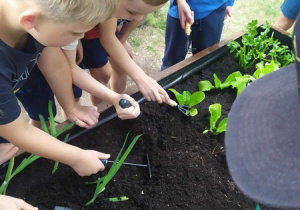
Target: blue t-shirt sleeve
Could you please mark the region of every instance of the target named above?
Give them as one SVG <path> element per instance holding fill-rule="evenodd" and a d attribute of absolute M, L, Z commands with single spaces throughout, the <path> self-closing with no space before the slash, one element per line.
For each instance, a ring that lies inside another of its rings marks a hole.
<path fill-rule="evenodd" d="M 296 19 L 298 14 L 300 10 L 300 0 L 285 0 L 281 6 L 281 10 L 285 17 L 289 19 Z"/>
<path fill-rule="evenodd" d="M 227 6 L 233 6 L 235 1 L 236 0 L 228 0 L 227 2 Z"/>

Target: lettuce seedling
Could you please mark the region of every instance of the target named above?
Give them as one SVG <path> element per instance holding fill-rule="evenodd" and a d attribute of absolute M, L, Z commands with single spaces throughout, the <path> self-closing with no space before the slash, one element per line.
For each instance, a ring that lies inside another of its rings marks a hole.
<path fill-rule="evenodd" d="M 267 63 L 263 62 L 263 61 L 257 64 L 256 65 L 256 70 L 253 75 L 256 79 L 258 79 L 265 75 L 270 73 L 279 69 L 280 66 L 273 61 L 275 60 L 272 60 L 271 63 Z"/>
<path fill-rule="evenodd" d="M 189 91 L 183 91 L 183 93 L 181 94 L 177 91 L 174 89 L 171 88 L 167 90 L 169 90 L 174 93 L 175 96 L 181 109 L 185 110 L 185 112 L 188 116 L 192 116 L 192 117 L 198 114 L 198 110 L 196 108 L 192 108 L 201 102 L 205 99 L 205 94 L 201 91 L 194 92 L 192 95 Z"/>
<path fill-rule="evenodd" d="M 130 132 L 128 132 L 126 136 L 125 140 L 122 147 L 117 156 L 114 162 L 106 176 L 98 178 L 96 181 L 87 183 L 85 184 L 96 184 L 96 187 L 93 198 L 88 202 L 87 201 L 86 206 L 88 206 L 92 204 L 96 199 L 99 195 L 101 193 L 104 191 L 106 186 L 109 182 L 115 175 L 120 168 L 135 144 L 140 137 L 141 135 L 136 136 L 132 141 L 125 152 L 124 153 L 120 159 L 120 157 L 124 148 Z M 125 198 L 125 196 L 123 196 L 119 198 Z M 126 199 L 122 199 L 124 200 L 128 200 Z M 118 201 L 122 201 L 122 200 L 118 200 Z"/>
<path fill-rule="evenodd" d="M 225 118 L 216 126 L 217 121 L 218 121 L 221 116 L 221 104 L 217 103 L 216 104 L 212 104 L 209 106 L 210 118 L 210 129 L 205 130 L 203 133 L 204 134 L 208 133 L 208 131 L 212 132 L 213 134 L 217 135 L 225 131 L 226 131 L 227 122 L 227 118 Z"/>
<path fill-rule="evenodd" d="M 236 88 L 238 91 L 237 90 L 237 95 L 239 95 L 246 86 L 251 82 L 255 80 L 255 78 L 250 75 L 244 74 L 246 75 L 242 75 L 240 71 L 237 71 L 232 73 L 225 79 L 226 80 L 222 83 L 221 81 L 215 73 L 214 74 L 213 73 L 215 86 L 212 85 L 209 80 L 201 81 L 198 83 L 198 87 L 200 91 L 206 91 L 212 89 L 220 89 L 222 90 L 231 86 L 232 88 Z"/>

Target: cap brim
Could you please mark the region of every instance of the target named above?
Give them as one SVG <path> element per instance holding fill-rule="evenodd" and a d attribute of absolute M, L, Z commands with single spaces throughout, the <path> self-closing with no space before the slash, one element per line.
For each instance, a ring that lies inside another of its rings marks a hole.
<path fill-rule="evenodd" d="M 225 135 L 226 156 L 229 169 L 233 179 L 238 187 L 250 198 L 264 205 L 282 208 L 300 208 L 300 107 L 297 86 L 297 77 L 295 64 L 292 64 L 257 80 L 248 86 L 238 97 L 235 101 L 229 114 L 227 128 Z"/>

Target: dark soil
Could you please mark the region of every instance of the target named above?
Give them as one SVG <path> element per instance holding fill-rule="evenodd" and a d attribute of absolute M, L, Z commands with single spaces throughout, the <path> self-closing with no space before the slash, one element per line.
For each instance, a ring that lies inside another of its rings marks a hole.
<path fill-rule="evenodd" d="M 243 195 L 237 188 L 230 177 L 226 163 L 224 143 L 224 135 L 201 134 L 209 125 L 209 117 L 208 106 L 213 103 L 220 103 L 222 107 L 222 118 L 226 117 L 236 96 L 236 91 L 232 89 L 207 91 L 205 100 L 197 106 L 199 114 L 192 118 L 186 117 L 178 110 L 164 104 L 160 105 L 153 102 L 147 102 L 140 105 L 144 115 L 140 118 L 132 120 L 122 121 L 116 118 L 70 143 L 88 149 L 93 149 L 112 154 L 113 159 L 116 156 L 124 141 L 126 134 L 131 130 L 129 141 L 139 134 L 143 134 L 127 158 L 126 162 L 142 163 L 146 164 L 146 155 L 149 154 L 152 172 L 152 176 L 150 180 L 147 168 L 131 166 L 123 166 L 92 206 L 86 207 L 85 205 L 93 196 L 95 185 L 86 185 L 85 181 L 94 181 L 100 176 L 105 175 L 105 171 L 91 177 L 81 178 L 69 167 L 61 164 L 56 174 L 51 175 L 53 161 L 42 159 L 37 161 L 12 180 L 8 189 L 8 194 L 16 197 L 23 198 L 28 202 L 42 209 L 52 209 L 56 206 L 65 206 L 75 209 L 196 209 L 211 210 L 226 209 L 230 210 L 241 209 L 255 209 L 255 203 Z M 198 81 L 208 79 L 212 81 L 214 71 L 222 81 L 232 72 L 240 69 L 237 63 L 233 60 L 232 55 L 222 57 L 218 62 L 211 64 L 198 74 L 191 77 L 185 82 L 173 87 L 178 91 L 188 90 L 191 92 L 198 91 Z M 103 198 L 115 197 L 118 196 L 127 196 L 130 200 L 122 202 L 104 202 Z"/>

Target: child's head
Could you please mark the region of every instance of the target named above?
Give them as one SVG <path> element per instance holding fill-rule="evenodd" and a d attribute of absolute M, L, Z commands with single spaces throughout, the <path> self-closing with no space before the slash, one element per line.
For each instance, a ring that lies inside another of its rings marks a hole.
<path fill-rule="evenodd" d="M 114 16 L 119 19 L 138 20 L 142 20 L 143 16 L 149 13 L 153 12 L 157 10 L 165 4 L 168 0 L 120 0 L 120 2 L 118 6 Z"/>
<path fill-rule="evenodd" d="M 41 43 L 47 46 L 57 46 L 66 45 L 73 41 L 82 37 L 84 33 L 100 22 L 102 22 L 112 17 L 118 4 L 119 0 L 7 0 L 9 3 L 17 13 L 18 20 L 21 26 Z M 59 38 L 59 35 L 61 40 L 55 40 L 55 38 Z"/>

